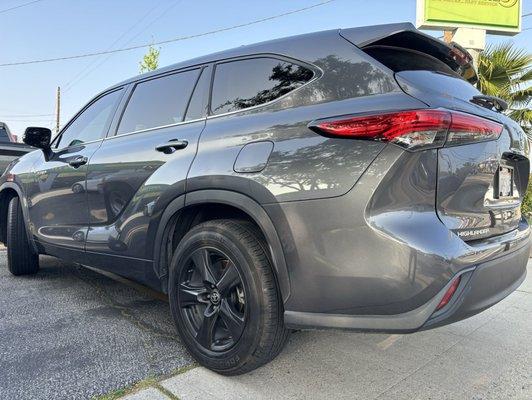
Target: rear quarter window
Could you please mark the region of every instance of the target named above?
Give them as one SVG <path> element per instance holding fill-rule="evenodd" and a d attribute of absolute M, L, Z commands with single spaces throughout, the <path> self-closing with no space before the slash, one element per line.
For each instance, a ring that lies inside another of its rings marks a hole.
<path fill-rule="evenodd" d="M 270 102 L 296 89 L 311 80 L 314 75 L 313 71 L 305 67 L 292 63 L 276 59 L 266 58 L 255 58 L 222 63 L 216 66 L 212 93 L 211 110 L 212 114 L 220 114 L 240 110 Z"/>

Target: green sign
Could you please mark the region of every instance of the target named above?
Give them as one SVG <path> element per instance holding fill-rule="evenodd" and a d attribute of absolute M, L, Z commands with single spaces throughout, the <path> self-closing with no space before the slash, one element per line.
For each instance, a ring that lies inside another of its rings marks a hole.
<path fill-rule="evenodd" d="M 492 33 L 516 33 L 520 31 L 521 9 L 521 0 L 418 0 L 417 19 L 418 26 L 425 28 L 445 28 L 468 27 L 478 27 Z"/>

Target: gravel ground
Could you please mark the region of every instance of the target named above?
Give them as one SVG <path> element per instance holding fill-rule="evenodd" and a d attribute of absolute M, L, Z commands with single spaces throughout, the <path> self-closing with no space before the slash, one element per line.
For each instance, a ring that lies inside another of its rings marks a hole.
<path fill-rule="evenodd" d="M 85 399 L 123 387 L 150 376 L 170 373 L 176 369 L 191 364 L 191 358 L 177 338 L 167 303 L 88 269 L 61 262 L 53 258 L 41 257 L 41 269 L 37 275 L 30 277 L 13 277 L 7 272 L 5 251 L 0 251 L 0 399 Z"/>

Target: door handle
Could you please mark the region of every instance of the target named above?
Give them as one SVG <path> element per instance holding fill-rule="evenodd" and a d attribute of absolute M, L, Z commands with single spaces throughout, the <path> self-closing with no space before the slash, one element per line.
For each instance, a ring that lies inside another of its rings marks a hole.
<path fill-rule="evenodd" d="M 189 143 L 185 140 L 181 140 L 173 139 L 165 143 L 156 146 L 155 149 L 156 150 L 165 154 L 172 154 L 174 151 L 186 148 L 188 144 Z"/>
<path fill-rule="evenodd" d="M 68 164 L 73 167 L 76 168 L 77 168 L 87 163 L 88 162 L 88 158 L 83 156 L 77 156 L 69 161 Z"/>

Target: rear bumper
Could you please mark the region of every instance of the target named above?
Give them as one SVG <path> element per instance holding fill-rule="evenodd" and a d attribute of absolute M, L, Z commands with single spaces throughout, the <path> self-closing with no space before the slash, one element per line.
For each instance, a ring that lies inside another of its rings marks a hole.
<path fill-rule="evenodd" d="M 506 297 L 519 287 L 526 277 L 527 269 L 526 267 L 530 251 L 530 242 L 528 244 L 509 254 L 484 263 L 475 268 L 471 273 L 468 280 L 461 285 L 460 289 L 453 297 L 452 301 L 443 309 L 433 314 L 420 329 L 428 329 L 462 320 L 480 312 L 492 306 Z"/>
<path fill-rule="evenodd" d="M 520 237 L 520 243 L 510 250 L 508 243 L 506 252 L 496 258 L 462 270 L 456 274 L 442 290 L 428 302 L 413 310 L 405 313 L 393 315 L 353 315 L 314 313 L 286 311 L 284 316 L 287 327 L 295 329 L 320 329 L 324 328 L 345 329 L 360 331 L 395 332 L 407 333 L 433 328 L 451 323 L 474 315 L 492 306 L 510 294 L 522 283 L 526 276 L 526 267 L 530 251 L 529 231 L 528 226 Z M 441 310 L 436 311 L 437 306 L 454 279 L 458 274 L 462 277 L 461 282 L 450 303 Z"/>
<path fill-rule="evenodd" d="M 269 204 L 264 205 L 281 238 L 290 280 L 290 295 L 284 302 L 286 325 L 293 328 L 339 328 L 376 331 L 414 331 L 464 318 L 498 301 L 510 292 L 523 277 L 526 266 L 530 229 L 525 219 L 511 232 L 474 242 L 465 242 L 439 219 L 435 209 L 437 174 L 437 150 L 408 153 L 395 146 L 387 146 L 348 193 L 339 197 Z M 464 275 L 461 286 L 455 295 L 463 299 L 461 309 L 456 305 L 452 312 L 435 314 L 435 310 L 454 278 L 459 275 Z M 469 289 L 462 283 L 469 282 L 473 288 L 478 278 L 479 288 Z"/>

